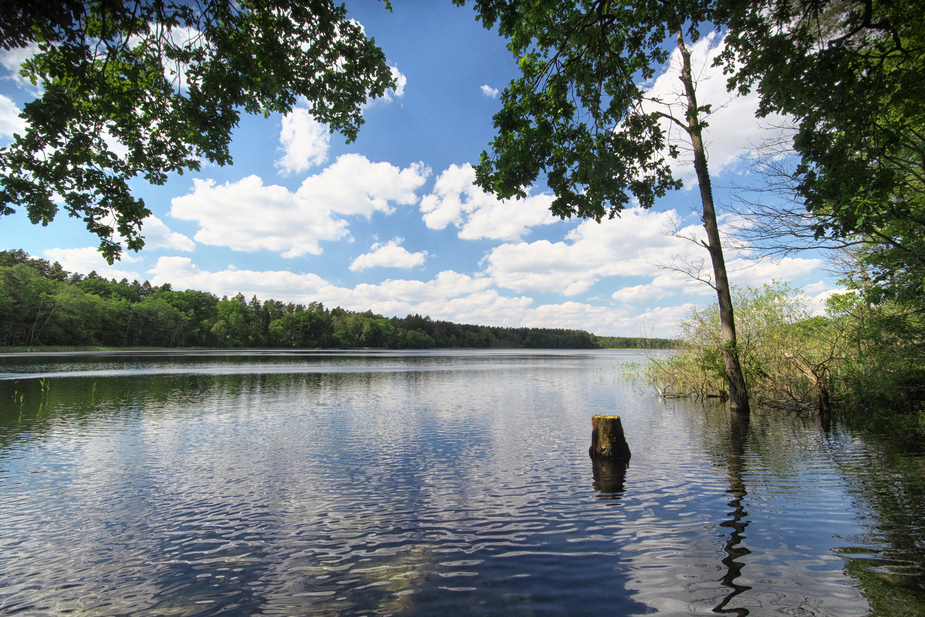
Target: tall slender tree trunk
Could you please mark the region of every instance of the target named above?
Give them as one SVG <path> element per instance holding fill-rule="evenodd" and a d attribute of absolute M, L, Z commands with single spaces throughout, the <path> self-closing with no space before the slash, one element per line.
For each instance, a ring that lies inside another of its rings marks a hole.
<path fill-rule="evenodd" d="M 687 100 L 686 128 L 692 143 L 695 171 L 699 184 L 703 210 L 703 221 L 707 236 L 706 246 L 711 258 L 720 316 L 723 353 L 729 391 L 730 406 L 733 413 L 748 414 L 750 409 L 744 377 L 739 359 L 731 293 L 717 221 L 707 160 L 702 137 L 702 128 L 691 68 L 690 51 L 685 44 L 682 33 L 678 32 L 677 38 L 682 60 L 681 78 Z"/>

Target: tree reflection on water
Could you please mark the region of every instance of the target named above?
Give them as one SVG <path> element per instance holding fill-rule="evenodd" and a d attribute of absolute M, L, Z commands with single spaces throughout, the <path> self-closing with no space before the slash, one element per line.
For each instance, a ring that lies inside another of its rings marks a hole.
<path fill-rule="evenodd" d="M 732 509 L 731 518 L 720 523 L 720 527 L 731 529 L 731 533 L 726 541 L 724 548 L 725 556 L 721 561 L 726 570 L 721 580 L 722 585 L 731 590 L 712 611 L 721 614 L 733 614 L 744 617 L 750 613 L 745 607 L 729 607 L 730 603 L 739 595 L 751 589 L 752 587 L 736 583 L 745 565 L 742 559 L 752 552 L 743 545 L 744 533 L 748 525 L 747 514 L 744 505 L 744 500 L 748 493 L 742 478 L 743 462 L 748 438 L 749 416 L 741 414 L 732 414 L 730 444 L 728 460 L 728 470 L 729 488 L 726 492 L 734 497 L 727 503 Z"/>

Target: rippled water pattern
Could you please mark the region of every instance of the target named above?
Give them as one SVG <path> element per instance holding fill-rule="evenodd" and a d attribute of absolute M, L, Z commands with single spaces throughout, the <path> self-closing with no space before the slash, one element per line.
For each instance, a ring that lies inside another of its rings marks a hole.
<path fill-rule="evenodd" d="M 823 433 L 810 419 L 758 414 L 747 424 L 733 423 L 722 407 L 660 401 L 624 372 L 624 362 L 641 360 L 630 352 L 559 353 L 428 353 L 59 357 L 5 361 L 0 373 L 0 615 L 635 615 L 639 614 L 866 615 L 873 613 L 872 582 L 898 581 L 921 598 L 923 501 L 920 459 L 910 454 L 894 460 L 875 446 L 845 432 Z M 629 469 L 595 469 L 587 455 L 592 414 L 621 414 L 633 455 Z M 904 515 L 887 519 L 880 510 L 890 498 Z"/>

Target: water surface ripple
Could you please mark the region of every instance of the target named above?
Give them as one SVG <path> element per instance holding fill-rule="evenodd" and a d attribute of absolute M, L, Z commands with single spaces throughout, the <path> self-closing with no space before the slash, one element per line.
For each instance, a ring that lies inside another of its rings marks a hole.
<path fill-rule="evenodd" d="M 549 353 L 435 353 L 425 354 L 296 354 L 7 358 L 0 372 L 0 615 L 642 615 L 868 615 L 890 603 L 922 600 L 923 470 L 919 455 L 894 452 L 844 431 L 824 433 L 811 420 L 757 412 L 749 423 L 733 422 L 723 407 L 660 400 L 623 370 L 640 356 L 627 352 Z M 628 469 L 595 467 L 587 456 L 592 414 L 620 413 L 634 454 Z"/>

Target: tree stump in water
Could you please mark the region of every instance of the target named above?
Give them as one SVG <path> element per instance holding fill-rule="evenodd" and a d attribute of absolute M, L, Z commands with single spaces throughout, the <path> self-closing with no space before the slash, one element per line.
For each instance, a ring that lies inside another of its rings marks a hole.
<path fill-rule="evenodd" d="M 620 416 L 596 415 L 592 417 L 592 444 L 589 450 L 589 454 L 592 459 L 626 463 L 630 461 L 631 453 L 629 447 L 626 442 Z"/>

